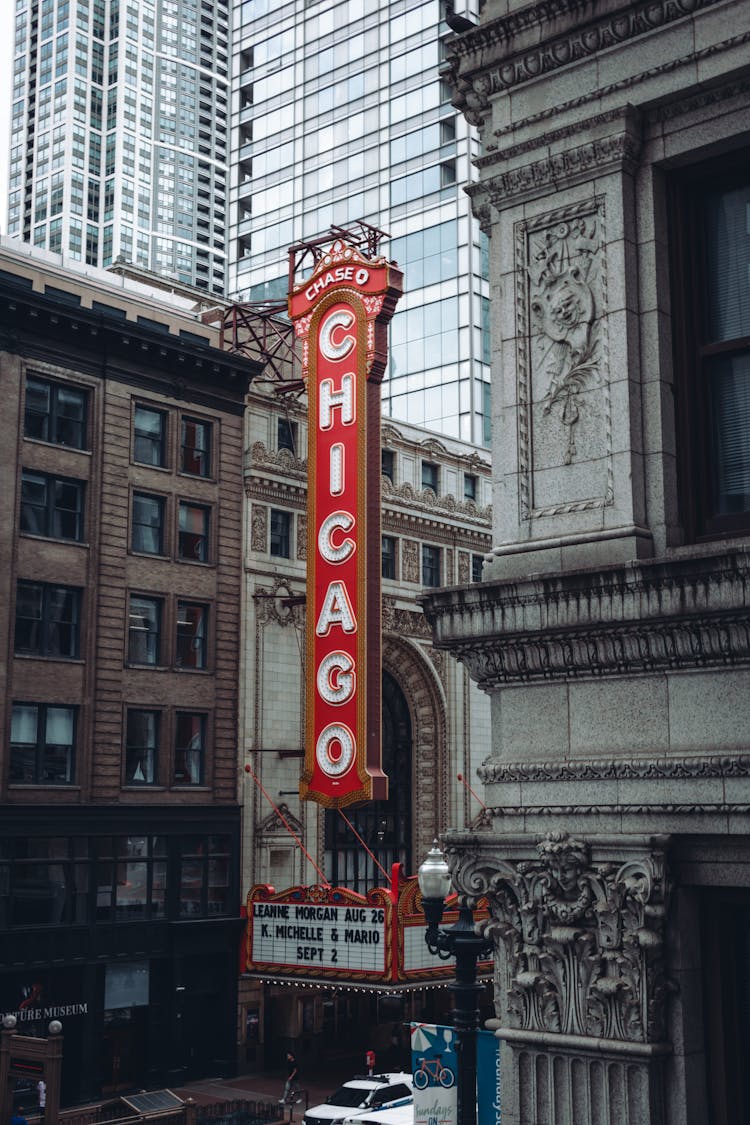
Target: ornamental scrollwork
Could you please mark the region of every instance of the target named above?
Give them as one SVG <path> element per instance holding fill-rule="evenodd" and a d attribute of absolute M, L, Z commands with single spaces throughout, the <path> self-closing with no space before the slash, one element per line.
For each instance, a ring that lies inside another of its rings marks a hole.
<path fill-rule="evenodd" d="M 590 844 L 563 833 L 550 833 L 537 842 L 535 858 L 514 862 L 462 859 L 454 876 L 454 885 L 472 897 L 484 894 L 490 905 L 490 918 L 478 924 L 476 929 L 504 946 L 505 956 L 495 957 L 501 1015 L 513 1028 L 642 1043 L 664 1040 L 666 999 L 674 987 L 666 976 L 664 960 L 664 932 L 669 882 L 664 854 L 657 849 L 617 862 L 592 863 Z"/>
<path fill-rule="evenodd" d="M 563 463 L 570 465 L 577 452 L 575 434 L 580 417 L 579 394 L 599 378 L 599 353 L 598 311 L 593 286 L 600 246 L 595 215 L 581 216 L 568 221 L 561 221 L 532 238 L 530 270 L 530 305 L 532 316 L 533 366 L 547 381 L 543 410 L 545 417 L 554 410 L 563 425 L 567 440 Z"/>

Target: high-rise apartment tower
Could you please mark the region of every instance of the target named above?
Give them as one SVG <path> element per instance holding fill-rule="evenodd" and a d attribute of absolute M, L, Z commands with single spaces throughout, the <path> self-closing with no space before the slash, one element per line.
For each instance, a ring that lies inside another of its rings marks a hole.
<path fill-rule="evenodd" d="M 224 293 L 226 278 L 225 218 L 226 214 L 229 32 L 229 0 L 16 0 L 8 218 L 8 235 L 94 265 L 107 266 L 120 259 L 215 293 Z"/>
<path fill-rule="evenodd" d="M 440 77 L 442 43 L 451 33 L 442 19 L 443 0 L 235 0 L 233 7 L 232 165 L 229 291 L 250 300 L 285 296 L 287 285 L 287 248 L 290 244 L 363 219 L 391 235 L 384 252 L 404 269 L 406 293 L 392 322 L 389 373 L 383 385 L 385 414 L 477 443 L 489 443 L 489 377 L 488 306 L 484 241 L 461 185 L 474 177 L 470 158 L 478 156 L 478 143 L 463 117 L 451 106 L 451 89 Z"/>

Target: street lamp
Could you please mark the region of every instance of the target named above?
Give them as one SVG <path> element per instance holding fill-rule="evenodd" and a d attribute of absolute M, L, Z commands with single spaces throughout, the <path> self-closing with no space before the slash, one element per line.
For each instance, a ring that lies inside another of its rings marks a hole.
<path fill-rule="evenodd" d="M 440 924 L 451 882 L 449 868 L 435 840 L 425 860 L 418 870 L 418 879 L 427 926 L 425 940 L 431 954 L 445 960 L 455 956 L 456 962 L 455 981 L 449 985 L 454 995 L 453 1017 L 458 1063 L 458 1125 L 476 1125 L 477 1081 L 476 1046 L 476 1032 L 479 1025 L 478 996 L 483 986 L 477 982 L 477 962 L 492 952 L 493 944 L 475 933 L 472 910 L 464 903 L 459 906 L 459 918 L 449 929 L 441 929 Z"/>

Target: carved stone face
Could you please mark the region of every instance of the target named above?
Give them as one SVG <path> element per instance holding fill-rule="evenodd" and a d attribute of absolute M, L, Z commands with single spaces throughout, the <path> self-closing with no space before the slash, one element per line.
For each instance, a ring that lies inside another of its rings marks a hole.
<path fill-rule="evenodd" d="M 553 857 L 549 860 L 549 868 L 550 872 L 564 894 L 570 894 L 578 890 L 578 881 L 581 870 L 581 866 L 576 857 L 569 853 Z"/>
<path fill-rule="evenodd" d="M 546 282 L 532 304 L 533 311 L 538 320 L 543 333 L 557 342 L 567 342 L 575 354 L 581 354 L 588 336 L 588 328 L 593 318 L 593 295 L 588 285 L 580 279 L 580 272 L 574 268 Z"/>

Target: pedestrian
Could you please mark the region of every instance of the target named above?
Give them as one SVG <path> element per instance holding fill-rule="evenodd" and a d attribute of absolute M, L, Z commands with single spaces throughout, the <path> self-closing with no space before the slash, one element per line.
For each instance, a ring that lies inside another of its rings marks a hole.
<path fill-rule="evenodd" d="M 391 1034 L 391 1046 L 393 1062 L 392 1064 L 397 1070 L 400 1064 L 402 1053 L 402 1034 L 400 1024 L 395 1022 Z"/>
<path fill-rule="evenodd" d="M 296 1058 L 293 1052 L 288 1051 L 286 1055 L 287 1073 L 283 1095 L 281 1101 L 285 1104 L 290 1104 L 292 1100 L 292 1089 L 298 1087 L 298 1082 L 299 1070 Z M 301 1101 L 301 1097 L 297 1096 L 295 1101 Z"/>
<path fill-rule="evenodd" d="M 11 1118 L 10 1125 L 28 1125 L 25 1115 L 24 1106 L 19 1106 Z"/>
<path fill-rule="evenodd" d="M 372 1076 L 374 1071 L 376 1059 L 375 1052 L 371 1049 L 366 1051 L 365 1059 L 368 1076 Z"/>
<path fill-rule="evenodd" d="M 46 1099 L 46 1083 L 43 1077 L 37 1084 L 38 1103 L 40 1122 L 43 1125 L 45 1117 Z"/>

